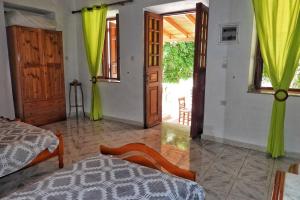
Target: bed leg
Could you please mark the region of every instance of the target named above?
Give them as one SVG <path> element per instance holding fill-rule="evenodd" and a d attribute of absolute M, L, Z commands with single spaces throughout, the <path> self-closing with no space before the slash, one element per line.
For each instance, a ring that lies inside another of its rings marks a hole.
<path fill-rule="evenodd" d="M 63 155 L 59 155 L 59 167 L 61 170 L 64 166 Z"/>
<path fill-rule="evenodd" d="M 61 133 L 57 132 L 57 134 L 56 134 L 59 139 L 58 154 L 59 167 L 60 169 L 64 167 L 64 162 L 63 158 L 64 154 L 64 143 L 63 138 Z"/>

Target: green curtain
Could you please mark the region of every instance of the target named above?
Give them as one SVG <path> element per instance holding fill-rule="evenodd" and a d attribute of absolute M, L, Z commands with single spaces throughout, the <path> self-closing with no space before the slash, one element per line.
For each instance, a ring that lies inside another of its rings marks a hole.
<path fill-rule="evenodd" d="M 100 120 L 102 117 L 102 106 L 100 92 L 97 82 L 96 78 L 99 73 L 101 69 L 102 58 L 102 54 L 104 45 L 106 26 L 107 6 L 103 5 L 100 9 L 95 6 L 89 11 L 86 7 L 82 11 L 82 19 L 84 39 L 89 70 L 89 75 L 90 73 L 92 84 L 91 99 L 90 120 Z"/>
<path fill-rule="evenodd" d="M 273 103 L 273 107 L 268 139 L 267 152 L 271 154 L 273 158 L 284 156 L 284 126 L 286 103 L 283 99 L 288 96 L 284 93 L 288 91 L 291 82 L 295 74 L 295 72 L 299 63 L 300 53 L 300 0 L 252 0 L 255 14 L 258 36 L 260 44 L 262 56 L 264 61 L 264 66 L 268 71 L 274 91 L 278 93 Z"/>

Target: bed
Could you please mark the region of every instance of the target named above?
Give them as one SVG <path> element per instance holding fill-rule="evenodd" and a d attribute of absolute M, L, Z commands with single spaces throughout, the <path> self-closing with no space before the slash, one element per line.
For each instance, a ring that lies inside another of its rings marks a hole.
<path fill-rule="evenodd" d="M 195 173 L 187 170 L 181 169 L 170 163 L 157 152 L 143 144 L 129 144 L 119 148 L 111 148 L 103 146 L 100 147 L 100 154 L 76 163 L 72 166 L 58 171 L 52 175 L 36 183 L 29 185 L 22 190 L 5 197 L 4 200 L 19 199 L 78 199 L 82 200 L 105 199 L 113 200 L 132 199 L 146 199 L 193 200 L 204 200 L 205 195 L 203 188 L 195 182 Z M 144 155 L 136 155 L 140 153 Z"/>
<path fill-rule="evenodd" d="M 46 160 L 57 156 L 59 163 L 59 168 L 63 168 L 63 139 L 60 133 L 55 134 L 50 131 L 46 130 L 27 124 L 23 123 L 19 121 L 11 121 L 7 119 L 0 118 L 0 178 L 1 178 L 25 168 L 32 166 Z"/>

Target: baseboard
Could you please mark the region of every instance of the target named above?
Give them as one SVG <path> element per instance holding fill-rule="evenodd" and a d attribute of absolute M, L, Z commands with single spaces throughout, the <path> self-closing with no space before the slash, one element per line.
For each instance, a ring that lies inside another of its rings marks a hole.
<path fill-rule="evenodd" d="M 131 120 L 123 119 L 109 116 L 103 115 L 103 119 L 106 119 L 107 120 L 119 122 L 132 125 L 140 127 L 144 127 L 144 124 L 143 123 Z M 90 114 L 89 112 L 85 112 L 86 117 L 89 118 L 90 118 Z M 83 115 L 80 111 L 80 116 Z M 74 113 L 73 115 L 70 116 L 74 117 Z"/>
<path fill-rule="evenodd" d="M 114 121 L 123 123 L 132 125 L 140 127 L 144 127 L 144 124 L 141 122 L 139 122 L 131 120 L 118 118 L 109 116 L 105 116 L 104 114 L 103 119 Z"/>
<path fill-rule="evenodd" d="M 234 140 L 227 139 L 213 136 L 203 134 L 201 137 L 205 140 L 213 141 L 216 142 L 231 145 L 233 146 L 245 148 L 262 152 L 266 152 L 266 146 L 263 146 L 246 143 Z M 294 152 L 285 152 L 285 156 L 292 158 L 294 158 L 299 159 L 300 155 L 300 153 Z"/>

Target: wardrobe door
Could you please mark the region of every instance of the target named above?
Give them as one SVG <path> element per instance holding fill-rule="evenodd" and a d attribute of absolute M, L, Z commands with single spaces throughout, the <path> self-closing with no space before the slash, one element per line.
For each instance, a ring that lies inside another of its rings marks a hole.
<path fill-rule="evenodd" d="M 23 67 L 23 74 L 22 72 L 23 78 L 22 83 L 23 87 L 22 92 L 23 90 L 23 98 L 24 102 L 29 102 L 45 100 L 44 71 L 42 67 L 34 66 L 25 66 L 27 67 Z"/>
<path fill-rule="evenodd" d="M 51 113 L 47 116 L 49 117 L 49 121 L 53 121 L 64 120 L 66 117 L 65 94 L 64 72 L 63 57 L 63 51 L 62 32 L 43 30 L 43 61 L 45 67 L 46 73 L 46 89 L 47 105 L 50 110 L 51 108 Z"/>
<path fill-rule="evenodd" d="M 43 61 L 46 71 L 46 81 L 47 87 L 46 85 L 47 94 L 46 92 L 47 99 L 51 99 L 64 98 L 65 96 L 64 70 L 63 59 L 62 35 L 62 33 L 61 32 L 53 31 L 43 31 L 43 44 L 44 54 Z"/>
<path fill-rule="evenodd" d="M 41 58 L 42 60 L 41 44 L 40 46 L 41 40 L 41 31 L 37 29 L 26 27 L 17 27 L 17 39 L 19 44 L 18 46 L 19 50 L 19 54 L 17 58 L 21 66 L 29 67 L 36 66 L 40 66 L 42 63 Z"/>
<path fill-rule="evenodd" d="M 31 102 L 36 101 L 45 100 L 46 96 L 45 95 L 45 72 L 41 61 L 42 57 L 41 48 L 40 50 L 41 44 L 41 32 L 36 29 L 24 27 L 18 27 L 17 33 L 18 39 L 18 53 L 17 58 L 22 75 L 22 80 L 23 102 Z"/>

